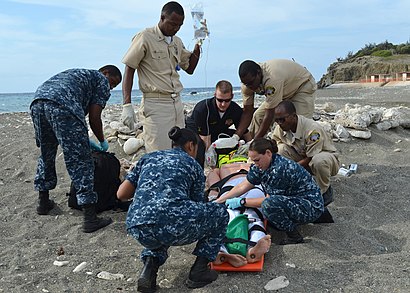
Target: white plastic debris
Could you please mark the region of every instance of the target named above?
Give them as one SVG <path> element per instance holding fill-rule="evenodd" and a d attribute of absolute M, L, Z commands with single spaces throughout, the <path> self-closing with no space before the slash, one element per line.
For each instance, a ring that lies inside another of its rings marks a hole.
<path fill-rule="evenodd" d="M 73 271 L 75 273 L 82 271 L 86 266 L 87 264 L 87 262 L 83 262 L 79 264 Z"/>
<path fill-rule="evenodd" d="M 116 274 L 105 271 L 102 271 L 97 274 L 97 278 L 108 280 L 122 280 L 124 279 L 124 275 L 122 274 Z"/>
<path fill-rule="evenodd" d="M 350 172 L 354 174 L 357 173 L 358 165 L 356 164 L 350 164 L 349 169 Z"/>
<path fill-rule="evenodd" d="M 284 276 L 280 276 L 276 278 L 271 280 L 265 285 L 264 289 L 267 290 L 278 290 L 287 287 L 289 284 L 289 280 Z"/>
<path fill-rule="evenodd" d="M 347 177 L 351 175 L 351 171 L 350 170 L 343 167 L 341 167 L 338 172 L 337 174 L 340 175 Z"/>

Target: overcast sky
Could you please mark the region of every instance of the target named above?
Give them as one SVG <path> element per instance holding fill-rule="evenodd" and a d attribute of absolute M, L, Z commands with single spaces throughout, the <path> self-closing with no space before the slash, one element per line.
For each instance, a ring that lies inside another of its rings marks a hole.
<path fill-rule="evenodd" d="M 254 0 L 250 1 L 230 0 L 191 1 L 179 0 L 185 11 L 185 22 L 178 34 L 188 49 L 192 50 L 195 43 L 193 39 L 194 30 L 191 9 L 196 3 L 202 3 L 210 34 L 203 46 L 203 54 L 193 76 L 181 71 L 181 78 L 185 87 L 213 87 L 219 79 L 228 79 L 236 86 L 241 84 L 237 73 L 239 64 L 247 58 L 258 62 L 276 58 L 292 59 L 308 68 L 318 81 L 330 65 L 339 57 L 345 57 L 349 51 L 355 52 L 370 43 L 379 43 L 387 40 L 395 44 L 404 43 L 410 40 L 410 0 L 383 1 L 379 0 L 347 0 L 343 1 L 313 0 Z M 142 29 L 156 25 L 159 20 L 161 7 L 168 1 L 146 0 L 117 0 L 113 1 L 97 0 L 0 0 L 0 93 L 23 92 L 33 92 L 44 81 L 56 73 L 69 68 L 98 68 L 106 64 L 115 64 L 123 71 L 121 60 L 127 49 L 134 34 Z"/>

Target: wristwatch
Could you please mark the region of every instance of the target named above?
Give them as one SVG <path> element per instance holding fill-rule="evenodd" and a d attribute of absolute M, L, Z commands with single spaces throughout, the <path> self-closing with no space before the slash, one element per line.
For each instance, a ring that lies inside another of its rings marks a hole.
<path fill-rule="evenodd" d="M 246 202 L 246 198 L 242 198 L 240 201 L 240 205 L 243 206 L 245 206 Z"/>

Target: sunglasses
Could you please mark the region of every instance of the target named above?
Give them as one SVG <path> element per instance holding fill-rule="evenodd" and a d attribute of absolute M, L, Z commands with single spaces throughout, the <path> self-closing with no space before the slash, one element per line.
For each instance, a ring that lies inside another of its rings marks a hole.
<path fill-rule="evenodd" d="M 283 117 L 275 118 L 274 121 L 279 124 L 283 124 L 285 122 L 286 118 L 287 118 L 291 115 L 289 113 L 288 115 Z"/>
<path fill-rule="evenodd" d="M 220 103 L 226 102 L 224 103 L 230 103 L 231 102 L 233 98 L 227 99 L 220 99 L 215 97 L 216 100 Z"/>

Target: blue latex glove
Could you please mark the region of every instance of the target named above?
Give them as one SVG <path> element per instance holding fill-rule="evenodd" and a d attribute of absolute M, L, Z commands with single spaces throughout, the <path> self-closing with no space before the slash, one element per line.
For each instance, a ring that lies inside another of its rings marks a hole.
<path fill-rule="evenodd" d="M 95 151 L 102 151 L 102 149 L 99 143 L 98 143 L 93 139 L 90 138 L 89 140 L 90 146 L 91 149 Z"/>
<path fill-rule="evenodd" d="M 108 150 L 109 146 L 109 145 L 106 139 L 105 138 L 103 142 L 100 142 L 100 146 L 102 151 L 105 152 Z"/>
<path fill-rule="evenodd" d="M 241 198 L 230 198 L 232 199 L 227 199 L 225 203 L 226 206 L 231 209 L 234 209 L 238 208 L 242 206 L 240 202 L 241 200 Z"/>

